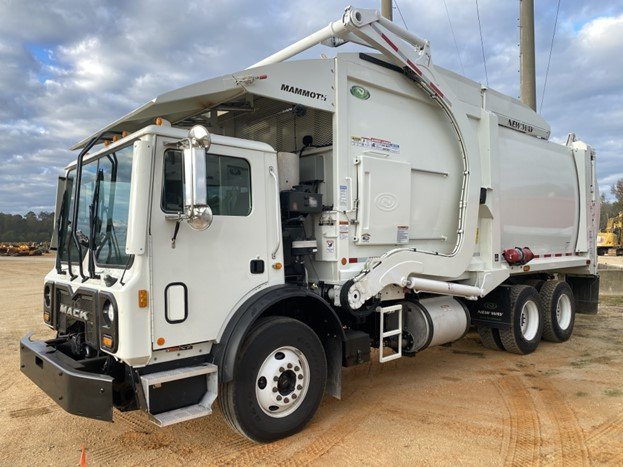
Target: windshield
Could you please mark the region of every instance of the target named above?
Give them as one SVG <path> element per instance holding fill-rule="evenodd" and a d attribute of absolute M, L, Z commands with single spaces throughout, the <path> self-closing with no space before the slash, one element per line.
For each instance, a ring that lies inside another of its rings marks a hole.
<path fill-rule="evenodd" d="M 95 262 L 99 266 L 126 267 L 131 257 L 125 253 L 127 232 L 133 146 L 131 145 L 83 164 L 80 186 L 76 232 L 79 238 L 93 237 Z M 67 176 L 66 206 L 62 215 L 61 231 L 59 237 L 64 240 L 59 243 L 59 255 L 65 263 L 70 253 L 72 262 L 84 259 L 84 255 L 88 252 L 88 248 L 82 247 L 83 258 L 78 258 L 78 249 L 71 238 L 71 224 L 74 194 L 72 188 L 76 170 L 71 170 Z M 92 217 L 91 208 L 95 209 Z"/>

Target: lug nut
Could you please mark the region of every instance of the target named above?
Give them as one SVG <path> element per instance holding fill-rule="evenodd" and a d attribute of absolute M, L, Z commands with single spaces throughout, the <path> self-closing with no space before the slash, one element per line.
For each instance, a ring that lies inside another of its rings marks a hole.
<path fill-rule="evenodd" d="M 273 381 L 277 382 L 279 379 L 277 376 L 274 376 L 273 379 Z"/>
<path fill-rule="evenodd" d="M 289 399 L 287 397 L 284 399 L 284 403 L 289 403 Z"/>
<path fill-rule="evenodd" d="M 297 388 L 297 390 L 302 390 L 303 386 L 302 388 L 302 385 L 298 385 Z"/>
<path fill-rule="evenodd" d="M 277 395 L 276 398 L 279 402 L 282 398 L 282 396 L 281 395 Z"/>
<path fill-rule="evenodd" d="M 280 366 L 279 371 L 283 373 L 285 370 L 282 366 L 281 368 Z"/>
<path fill-rule="evenodd" d="M 294 369 L 297 373 L 300 369 L 299 366 L 295 366 Z"/>
<path fill-rule="evenodd" d="M 298 377 L 299 380 L 303 379 L 303 375 L 301 374 L 299 374 Z"/>
<path fill-rule="evenodd" d="M 277 387 L 273 387 L 272 389 L 272 393 L 273 391 L 274 393 L 278 391 L 278 388 Z"/>
<path fill-rule="evenodd" d="M 297 395 L 296 394 L 292 394 L 292 396 L 291 396 L 293 400 L 297 398 Z"/>
<path fill-rule="evenodd" d="M 290 369 L 294 366 L 290 363 L 288 363 L 287 366 L 288 369 Z"/>

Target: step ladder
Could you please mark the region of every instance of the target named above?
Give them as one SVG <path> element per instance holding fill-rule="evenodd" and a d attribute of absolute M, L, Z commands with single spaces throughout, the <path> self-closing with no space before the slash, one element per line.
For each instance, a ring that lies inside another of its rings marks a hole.
<path fill-rule="evenodd" d="M 150 420 L 156 424 L 162 427 L 212 414 L 212 404 L 216 398 L 218 390 L 217 371 L 217 365 L 207 363 L 201 365 L 170 370 L 143 375 L 140 376 L 141 383 L 147 403 Z M 195 377 L 205 375 L 206 379 L 206 391 L 199 403 L 156 414 L 151 414 L 150 409 L 150 391 L 170 382 L 182 380 Z"/>
<path fill-rule="evenodd" d="M 388 362 L 400 358 L 402 355 L 402 305 L 393 305 L 386 307 L 379 307 L 375 310 L 380 314 L 379 351 L 379 362 L 382 363 Z M 395 353 L 384 357 L 384 338 L 398 336 L 398 351 Z M 384 327 L 385 323 L 385 315 L 389 314 L 398 312 L 398 324 L 397 328 L 385 331 Z"/>

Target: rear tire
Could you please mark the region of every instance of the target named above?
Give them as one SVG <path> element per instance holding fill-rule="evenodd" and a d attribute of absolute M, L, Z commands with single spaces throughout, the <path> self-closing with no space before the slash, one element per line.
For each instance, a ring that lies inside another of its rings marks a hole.
<path fill-rule="evenodd" d="M 327 364 L 323 347 L 316 333 L 304 323 L 287 317 L 269 317 L 259 321 L 248 334 L 237 355 L 233 380 L 220 386 L 221 404 L 224 416 L 231 426 L 248 438 L 257 442 L 271 442 L 297 433 L 312 419 L 323 397 L 327 373 Z"/>
<path fill-rule="evenodd" d="M 534 352 L 538 346 L 542 337 L 543 327 L 543 316 L 541 299 L 538 293 L 534 287 L 523 285 L 513 285 L 511 291 L 511 326 L 507 329 L 500 329 L 500 337 L 505 350 L 514 353 L 524 355 Z"/>
<path fill-rule="evenodd" d="M 565 282 L 552 280 L 545 283 L 541 289 L 540 294 L 543 305 L 544 319 L 543 338 L 548 341 L 560 343 L 566 341 L 571 337 L 573 330 L 575 318 L 575 303 L 571 287 Z"/>
<path fill-rule="evenodd" d="M 491 328 L 486 326 L 478 326 L 478 332 L 480 336 L 481 341 L 484 347 L 494 350 L 504 350 L 504 348 L 500 336 L 499 329 L 495 328 Z"/>

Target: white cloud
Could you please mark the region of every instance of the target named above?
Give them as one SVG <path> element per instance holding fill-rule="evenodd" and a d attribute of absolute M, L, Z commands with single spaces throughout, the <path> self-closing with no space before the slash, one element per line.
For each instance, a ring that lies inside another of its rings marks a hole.
<path fill-rule="evenodd" d="M 344 4 L 332 0 L 273 2 L 211 0 L 207 2 L 173 2 L 162 0 L 109 1 L 89 0 L 51 0 L 44 3 L 33 0 L 5 0 L 0 3 L 0 195 L 0 211 L 23 212 L 42 206 L 53 207 L 55 176 L 73 157 L 65 148 L 159 94 L 178 87 L 246 67 L 340 17 Z M 605 187 L 623 175 L 623 61 L 618 58 L 623 47 L 623 6 L 619 1 L 590 2 L 567 0 L 562 5 L 542 114 L 552 125 L 553 137 L 563 142 L 570 130 L 597 148 L 600 180 Z M 515 97 L 519 93 L 517 5 L 513 2 L 479 0 L 490 86 Z M 402 0 L 399 4 L 409 30 L 431 41 L 434 62 L 458 72 L 462 72 L 443 3 L 420 0 Z M 466 76 L 484 83 L 485 77 L 474 1 L 446 0 Z M 537 80 L 540 100 L 555 11 L 555 2 L 536 2 Z M 360 0 L 356 6 L 378 8 L 377 0 Z M 305 54 L 315 58 L 322 52 L 332 55 L 335 51 L 318 48 Z M 393 21 L 403 24 L 396 10 Z"/>

